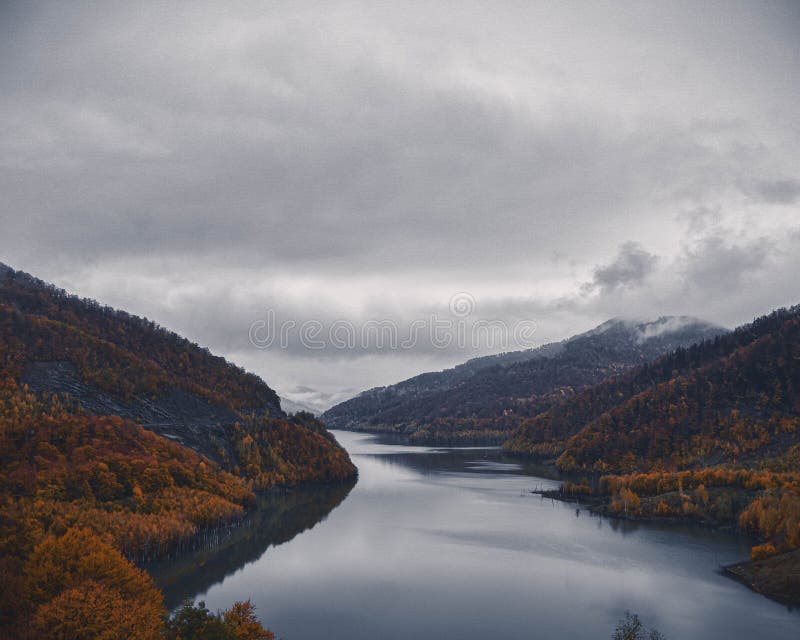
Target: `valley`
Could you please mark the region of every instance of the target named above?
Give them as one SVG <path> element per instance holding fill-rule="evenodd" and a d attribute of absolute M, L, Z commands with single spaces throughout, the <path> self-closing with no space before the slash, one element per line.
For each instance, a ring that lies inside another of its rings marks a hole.
<path fill-rule="evenodd" d="M 796 567 L 800 536 L 800 308 L 778 310 L 730 332 L 694 319 L 664 319 L 640 324 L 615 320 L 557 345 L 491 357 L 359 396 L 322 415 L 336 427 L 343 412 L 366 410 L 384 417 L 344 423 L 350 429 L 384 432 L 381 436 L 330 430 L 310 413 L 285 414 L 274 391 L 258 378 L 153 323 L 68 294 L 23 273 L 6 268 L 0 276 L 0 469 L 0 561 L 9 586 L 0 600 L 0 628 L 19 638 L 34 637 L 61 618 L 120 632 L 135 628 L 141 638 L 174 637 L 195 618 L 212 630 L 259 625 L 250 605 L 278 632 L 311 639 L 334 623 L 355 639 L 364 631 L 391 638 L 390 607 L 400 588 L 424 594 L 436 581 L 436 571 L 407 555 L 420 554 L 433 564 L 447 560 L 462 580 L 477 580 L 469 571 L 504 565 L 528 594 L 550 592 L 541 602 L 553 613 L 553 580 L 566 580 L 562 599 L 578 599 L 582 611 L 602 607 L 604 625 L 633 607 L 677 637 L 724 637 L 732 618 L 749 625 L 717 601 L 708 626 L 682 627 L 674 615 L 686 593 L 712 587 L 768 623 L 768 638 L 790 637 L 797 617 L 767 603 L 800 604 Z M 440 613 L 412 598 L 405 601 L 420 616 L 416 635 L 431 638 L 445 621 L 469 621 L 469 608 L 486 608 L 482 623 L 515 638 L 537 608 L 525 610 L 520 599 L 497 600 L 510 586 L 499 573 L 471 592 L 456 584 L 437 584 L 454 598 Z M 328 608 L 310 583 L 298 597 L 315 603 L 316 615 L 304 618 L 274 590 L 286 587 L 286 574 L 302 583 L 311 574 L 320 585 L 340 578 L 349 586 L 335 595 L 335 611 Z M 626 587 L 633 569 L 655 582 L 660 571 L 684 594 L 662 604 Z M 568 620 L 556 613 L 547 620 L 575 637 L 591 637 L 598 617 Z M 299 546 L 306 551 L 265 591 L 270 561 Z M 409 410 L 437 413 L 440 401 L 459 409 L 435 421 L 382 422 Z M 387 615 L 362 628 L 352 597 L 365 598 Z M 599 583 L 621 581 L 613 602 L 598 594 Z M 118 603 L 123 596 L 141 603 L 132 618 Z M 523 554 L 527 575 L 507 564 L 510 555 Z M 683 574 L 662 564 L 663 553 L 673 555 Z M 569 578 L 578 565 L 590 592 Z M 479 549 L 484 567 L 473 566 L 468 549 Z M 330 564 L 331 555 L 351 559 L 350 568 Z M 95 546 L 99 555 L 82 556 L 79 548 Z M 428 438 L 461 447 L 426 446 Z M 463 637 L 485 628 L 461 627 Z M 297 566 L 313 566 L 310 574 L 297 574 Z M 311 551 L 305 540 L 324 539 Z M 341 546 L 360 539 L 357 550 Z"/>

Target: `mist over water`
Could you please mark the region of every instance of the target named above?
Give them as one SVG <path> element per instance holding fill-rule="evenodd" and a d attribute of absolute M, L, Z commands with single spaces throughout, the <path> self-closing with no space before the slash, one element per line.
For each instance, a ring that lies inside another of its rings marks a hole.
<path fill-rule="evenodd" d="M 574 505 L 555 502 L 524 493 L 529 488 L 557 483 L 534 475 L 495 449 L 437 449 L 397 445 L 371 435 L 335 432 L 360 469 L 359 481 L 349 494 L 345 491 L 315 499 L 286 494 L 293 507 L 268 506 L 281 514 L 281 535 L 270 538 L 270 530 L 278 526 L 277 518 L 261 518 L 260 547 L 248 536 L 247 553 L 238 553 L 235 541 L 215 557 L 213 579 L 202 579 L 207 567 L 181 568 L 184 578 L 166 591 L 168 598 L 189 597 L 205 600 L 211 610 L 228 607 L 234 600 L 252 599 L 262 619 L 281 639 L 302 640 L 329 637 L 358 639 L 391 638 L 469 639 L 502 638 L 607 638 L 626 609 L 639 613 L 643 620 L 672 639 L 796 638 L 800 629 L 800 613 L 770 601 L 718 573 L 718 566 L 746 558 L 750 543 L 744 538 L 691 526 L 646 525 L 600 518 Z M 293 528 L 291 517 L 304 519 Z"/>

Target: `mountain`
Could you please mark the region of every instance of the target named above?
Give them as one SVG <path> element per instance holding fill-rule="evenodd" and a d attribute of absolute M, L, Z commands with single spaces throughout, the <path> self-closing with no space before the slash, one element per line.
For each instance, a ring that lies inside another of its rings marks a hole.
<path fill-rule="evenodd" d="M 612 319 L 585 333 L 534 349 L 478 358 L 447 370 L 422 374 L 391 386 L 371 389 L 324 412 L 320 418 L 330 427 L 350 430 L 399 432 L 410 436 L 414 442 L 441 444 L 502 442 L 525 419 L 536 415 L 553 404 L 594 384 L 683 346 L 724 333 L 725 329 L 694 318 L 669 316 L 649 322 Z"/>
<path fill-rule="evenodd" d="M 654 465 L 678 469 L 763 458 L 784 452 L 791 445 L 800 443 L 800 341 L 800 306 L 773 312 L 731 332 L 673 352 L 588 389 L 523 423 L 504 446 L 510 452 L 559 457 L 558 464 L 564 470 L 586 469 L 598 471 L 628 472 L 651 469 Z"/>
<path fill-rule="evenodd" d="M 778 310 L 732 332 L 675 351 L 590 388 L 523 422 L 503 447 L 510 452 L 554 459 L 557 468 L 578 482 L 569 481 L 552 496 L 588 502 L 596 512 L 629 518 L 694 520 L 716 527 L 736 528 L 757 538 L 760 543 L 752 548 L 750 561 L 725 568 L 726 572 L 768 596 L 795 606 L 800 604 L 800 453 L 800 306 Z"/>
<path fill-rule="evenodd" d="M 161 638 L 166 614 L 162 596 L 146 573 L 132 566 L 219 539 L 219 527 L 241 522 L 260 490 L 312 482 L 351 483 L 357 472 L 345 451 L 314 417 L 303 413 L 286 418 L 275 393 L 264 381 L 149 321 L 70 295 L 33 277 L 0 264 L 0 571 L 5 587 L 0 593 L 0 638 L 82 637 L 89 619 L 97 637 Z"/>
<path fill-rule="evenodd" d="M 309 413 L 313 415 L 317 415 L 317 411 L 305 403 L 295 401 L 282 397 L 280 400 L 281 406 L 287 413 L 292 414 L 303 412 Z"/>
<path fill-rule="evenodd" d="M 281 481 L 292 482 L 350 476 L 354 471 L 346 455 L 320 424 L 287 420 L 277 395 L 264 381 L 153 322 L 71 295 L 31 276 L 4 266 L 0 271 L 0 351 L 5 356 L 0 363 L 0 375 L 42 398 L 53 394 L 77 404 L 82 412 L 97 416 L 115 415 L 136 423 L 176 443 L 188 447 L 231 470 L 245 468 L 244 460 L 250 456 L 241 446 L 241 439 L 262 432 L 265 442 L 285 431 L 298 440 L 296 452 L 286 446 L 285 458 L 279 458 L 274 448 L 259 463 L 258 473 L 278 475 Z M 312 447 L 329 464 L 311 465 L 294 455 Z M 260 482 L 271 483 L 263 476 Z"/>

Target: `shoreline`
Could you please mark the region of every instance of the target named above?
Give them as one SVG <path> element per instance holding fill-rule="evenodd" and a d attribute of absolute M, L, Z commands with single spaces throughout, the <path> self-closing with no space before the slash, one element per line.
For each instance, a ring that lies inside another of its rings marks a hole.
<path fill-rule="evenodd" d="M 744 585 L 754 592 L 793 610 L 800 608 L 800 588 L 792 579 L 800 583 L 800 548 L 759 560 L 743 560 L 726 565 L 719 565 L 719 573 Z M 738 528 L 728 525 L 719 525 L 708 521 L 685 517 L 652 517 L 613 513 L 606 509 L 608 502 L 596 496 L 588 496 L 584 494 L 564 494 L 563 486 L 557 489 L 527 490 L 527 494 L 536 495 L 566 503 L 580 505 L 592 513 L 612 519 L 645 523 L 690 524 L 703 527 L 715 531 L 727 531 L 738 532 Z"/>
<path fill-rule="evenodd" d="M 721 573 L 726 576 L 743 584 L 755 592 L 792 610 L 800 609 L 800 589 L 788 583 L 792 576 L 800 576 L 800 550 L 795 550 L 760 560 L 749 560 L 720 567 Z"/>

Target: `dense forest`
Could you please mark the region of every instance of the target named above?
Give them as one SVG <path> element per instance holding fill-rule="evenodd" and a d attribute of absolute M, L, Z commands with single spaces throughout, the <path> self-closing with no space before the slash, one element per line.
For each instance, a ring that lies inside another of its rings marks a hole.
<path fill-rule="evenodd" d="M 0 376 L 44 398 L 56 394 L 68 404 L 92 415 L 114 415 L 129 419 L 177 443 L 188 446 L 236 473 L 242 473 L 257 482 L 257 488 L 313 480 L 318 481 L 341 480 L 356 472 L 345 453 L 319 422 L 304 414 L 288 420 L 280 408 L 278 396 L 262 380 L 149 321 L 67 294 L 24 273 L 8 271 L 0 279 Z"/>
<path fill-rule="evenodd" d="M 564 470 L 624 471 L 648 470 L 657 464 L 669 469 L 759 457 L 771 449 L 785 450 L 795 437 L 800 395 L 800 308 L 774 312 L 726 335 L 683 348 L 583 392 L 524 422 L 504 446 L 510 452 L 560 456 L 558 464 Z"/>
<path fill-rule="evenodd" d="M 256 499 L 250 483 L 198 454 L 117 416 L 96 417 L 77 412 L 54 397 L 47 403 L 7 382 L 0 394 L 0 567 L 5 586 L 0 595 L 0 637 L 29 638 L 162 638 L 166 618 L 161 596 L 149 577 L 133 564 L 181 549 L 206 531 L 241 518 Z M 242 628 L 261 629 L 247 603 L 236 603 L 229 616 L 251 616 Z M 267 635 L 223 635 L 232 638 L 261 638 Z M 183 623 L 174 619 L 166 627 L 174 631 Z M 225 626 L 224 618 L 208 625 Z"/>
<path fill-rule="evenodd" d="M 664 317 L 653 322 L 639 323 L 613 319 L 586 333 L 536 349 L 474 359 L 454 368 L 434 373 L 425 373 L 395 385 L 369 390 L 326 411 L 321 417 L 330 427 L 366 431 L 384 431 L 405 433 L 416 444 L 458 445 L 463 444 L 500 444 L 527 418 L 535 416 L 561 400 L 601 381 L 669 352 L 677 347 L 722 334 L 722 328 L 691 318 Z"/>
<path fill-rule="evenodd" d="M 263 381 L 150 322 L 69 295 L 20 272 L 7 271 L 0 275 L 0 569 L 5 583 L 0 598 L 0 637 L 107 638 L 272 638 L 259 624 L 249 603 L 237 603 L 222 615 L 211 614 L 200 607 L 188 606 L 168 620 L 160 592 L 136 565 L 179 551 L 215 529 L 240 520 L 256 502 L 256 492 L 308 482 L 339 482 L 354 478 L 355 469 L 346 453 L 318 421 L 308 414 L 284 415 L 274 392 Z"/>
<path fill-rule="evenodd" d="M 22 272 L 9 271 L 0 276 L 0 321 L 6 328 L 9 324 L 16 329 L 14 333 L 4 330 L 1 336 L 9 342 L 4 368 L 17 377 L 23 376 L 27 362 L 68 360 L 78 368 L 82 378 L 118 396 L 129 399 L 136 395 L 160 395 L 172 386 L 191 392 L 222 406 L 241 411 L 267 408 L 279 412 L 279 397 L 258 376 L 251 374 L 151 321 L 72 295 Z M 25 334 L 17 333 L 24 328 Z"/>
<path fill-rule="evenodd" d="M 759 538 L 762 542 L 752 548 L 754 562 L 800 548 L 800 307 L 776 311 L 726 335 L 683 348 L 583 392 L 524 422 L 504 447 L 510 452 L 553 459 L 560 470 L 579 479 L 565 484 L 560 493 L 599 501 L 598 511 L 629 517 L 694 519 L 717 526 L 734 526 Z M 800 587 L 796 575 L 789 582 L 764 586 L 773 596 L 799 601 Z M 786 561 L 797 562 L 794 553 Z"/>

